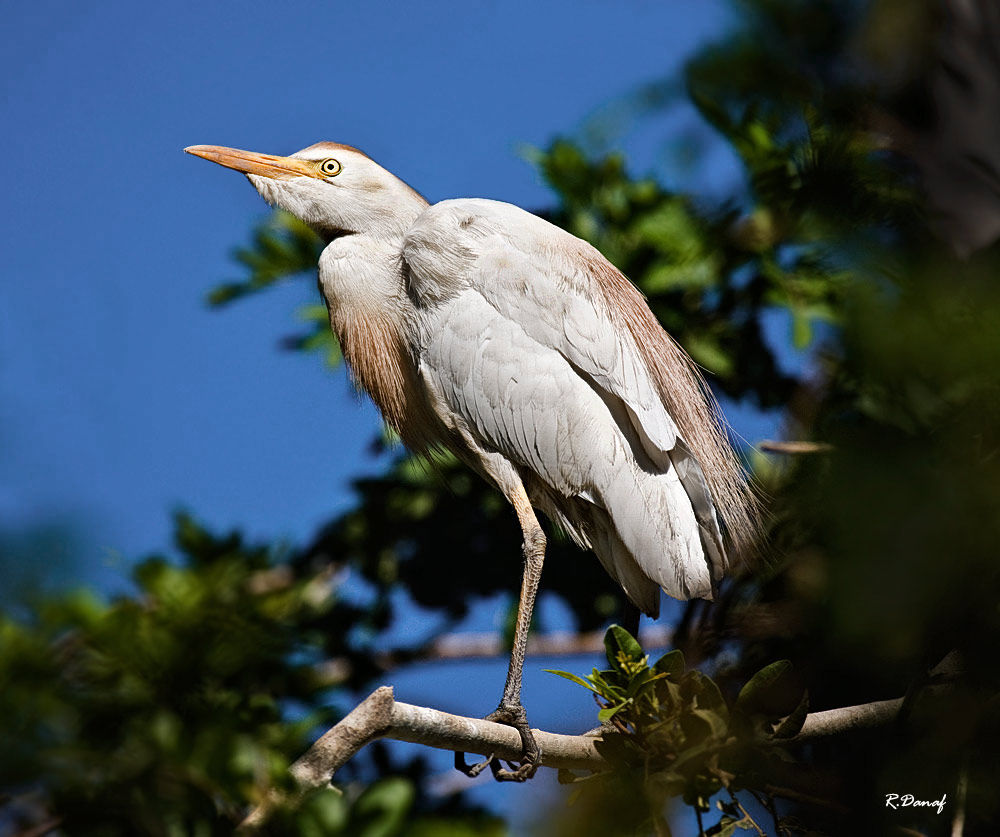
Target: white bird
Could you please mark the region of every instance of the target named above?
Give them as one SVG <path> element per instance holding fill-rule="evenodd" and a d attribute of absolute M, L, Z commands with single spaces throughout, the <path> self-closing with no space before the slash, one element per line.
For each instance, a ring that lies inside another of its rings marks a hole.
<path fill-rule="evenodd" d="M 319 261 L 319 281 L 332 326 L 356 382 L 367 392 L 408 447 L 419 452 L 438 447 L 450 450 L 504 493 L 515 510 L 524 538 L 524 572 L 512 654 L 502 701 L 488 718 L 518 728 L 525 750 L 519 767 L 507 771 L 490 762 L 496 778 L 522 780 L 534 774 L 539 756 L 521 701 L 521 676 L 529 627 L 547 541 L 533 509 L 540 509 L 582 547 L 591 549 L 633 603 L 649 616 L 658 616 L 660 588 L 677 599 L 710 598 L 729 565 L 720 519 L 737 550 L 747 546 L 756 529 L 755 501 L 695 365 L 658 324 L 637 289 L 591 245 L 514 205 L 482 199 L 445 200 L 434 205 L 354 147 L 324 141 L 284 158 L 216 146 L 192 146 L 185 151 L 244 173 L 264 199 L 301 219 L 327 242 Z"/>

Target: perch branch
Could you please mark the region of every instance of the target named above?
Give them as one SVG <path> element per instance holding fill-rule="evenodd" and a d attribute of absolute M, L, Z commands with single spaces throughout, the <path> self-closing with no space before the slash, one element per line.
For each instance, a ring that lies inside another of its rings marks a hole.
<path fill-rule="evenodd" d="M 852 731 L 877 727 L 890 723 L 898 714 L 903 705 L 903 698 L 809 713 L 801 730 L 790 742 L 797 743 L 805 743 L 815 739 Z"/>
<path fill-rule="evenodd" d="M 521 737 L 513 728 L 483 720 L 465 717 L 395 701 L 392 687 L 384 686 L 375 691 L 317 741 L 290 769 L 300 794 L 328 785 L 334 773 L 370 742 L 384 738 L 420 744 L 441 749 L 495 756 L 507 760 L 516 760 L 521 754 Z M 903 703 L 902 698 L 811 713 L 797 736 L 786 741 L 773 741 L 775 745 L 788 746 L 842 733 L 881 726 L 893 721 Z M 532 730 L 541 751 L 540 764 L 550 767 L 599 771 L 609 766 L 595 746 L 597 739 L 594 735 L 566 735 Z M 241 831 L 251 832 L 263 825 L 275 807 L 295 800 L 275 794 L 251 813 L 242 824 Z"/>
<path fill-rule="evenodd" d="M 828 452 L 834 449 L 831 444 L 806 441 L 790 441 L 762 440 L 756 445 L 759 450 L 770 453 L 793 455 L 811 454 Z"/>
<path fill-rule="evenodd" d="M 328 785 L 333 774 L 367 744 L 382 737 L 439 748 L 516 760 L 522 755 L 522 745 L 518 732 L 510 727 L 479 719 L 465 717 L 395 701 L 392 687 L 385 686 L 376 690 L 349 714 L 320 738 L 290 769 L 300 793 Z M 596 751 L 594 736 L 557 734 L 533 729 L 541 754 L 540 763 L 549 767 L 600 770 L 608 764 Z M 292 801 L 275 794 L 246 818 L 240 829 L 251 831 L 262 826 L 275 806 Z"/>

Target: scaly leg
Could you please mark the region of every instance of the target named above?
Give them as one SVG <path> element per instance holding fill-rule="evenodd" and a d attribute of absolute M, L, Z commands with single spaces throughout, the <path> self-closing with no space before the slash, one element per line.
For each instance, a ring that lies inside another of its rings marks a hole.
<path fill-rule="evenodd" d="M 519 732 L 523 748 L 523 756 L 518 767 L 513 770 L 503 769 L 492 756 L 484 762 L 469 766 L 465 762 L 463 753 L 456 753 L 455 767 L 470 776 L 477 776 L 488 764 L 497 780 L 523 782 L 534 774 L 538 766 L 539 750 L 530 729 L 521 699 L 521 685 L 528 633 L 544 560 L 546 539 L 522 486 L 518 486 L 511 500 L 517 514 L 523 535 L 524 568 L 512 651 L 503 695 L 498 708 L 484 719 L 514 727 Z"/>

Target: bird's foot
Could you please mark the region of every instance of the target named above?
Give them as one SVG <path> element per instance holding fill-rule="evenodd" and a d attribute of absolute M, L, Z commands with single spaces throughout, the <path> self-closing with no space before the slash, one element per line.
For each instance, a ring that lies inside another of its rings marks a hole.
<path fill-rule="evenodd" d="M 539 763 L 540 751 L 528 724 L 525 710 L 520 703 L 506 705 L 502 703 L 497 709 L 483 719 L 510 726 L 517 730 L 521 738 L 523 754 L 517 765 L 508 761 L 508 770 L 502 767 L 499 759 L 491 754 L 485 761 L 470 765 L 466 764 L 464 752 L 455 752 L 455 768 L 469 777 L 477 777 L 488 765 L 496 781 L 507 781 L 522 782 L 532 777 L 536 771 Z"/>

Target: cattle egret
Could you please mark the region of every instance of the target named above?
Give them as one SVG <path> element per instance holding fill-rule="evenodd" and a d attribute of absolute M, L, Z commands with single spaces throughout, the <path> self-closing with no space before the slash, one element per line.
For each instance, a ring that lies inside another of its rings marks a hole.
<path fill-rule="evenodd" d="M 718 421 L 714 405 L 692 361 L 661 328 L 636 288 L 591 245 L 514 205 L 483 199 L 446 200 L 434 205 L 354 147 L 322 141 L 286 158 L 216 146 L 192 146 L 185 151 L 244 173 L 263 198 L 302 220 L 327 242 L 319 260 L 319 281 L 331 324 L 356 383 L 370 395 L 387 422 L 413 451 L 446 448 L 497 487 L 512 504 L 523 534 L 524 570 L 512 653 L 502 700 L 489 719 L 517 728 L 525 753 L 517 769 L 505 770 L 491 760 L 467 769 L 473 775 L 488 762 L 498 779 L 521 781 L 534 774 L 539 756 L 521 701 L 521 678 L 529 627 L 547 541 L 533 509 L 541 510 L 583 548 L 591 549 L 637 607 L 650 616 L 658 616 L 660 589 L 677 599 L 710 598 L 729 565 L 721 527 L 737 550 L 747 545 L 755 532 L 754 495 Z"/>

